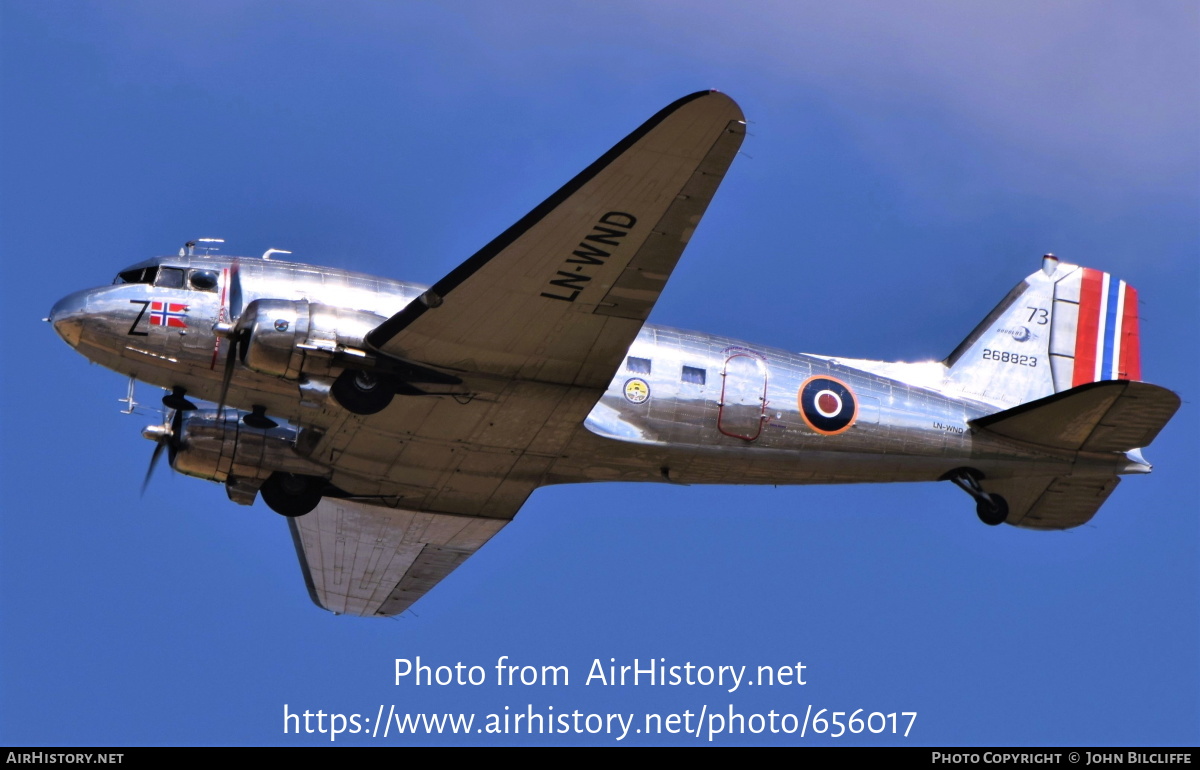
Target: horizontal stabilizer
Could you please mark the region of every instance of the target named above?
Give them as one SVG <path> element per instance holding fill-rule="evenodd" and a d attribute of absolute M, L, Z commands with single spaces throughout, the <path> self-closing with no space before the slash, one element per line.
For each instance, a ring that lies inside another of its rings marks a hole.
<path fill-rule="evenodd" d="M 407 511 L 326 497 L 312 513 L 288 520 L 312 600 L 318 605 L 335 613 L 365 616 L 390 616 L 402 613 L 495 535 L 509 520 Z"/>
<path fill-rule="evenodd" d="M 1007 523 L 1024 528 L 1048 530 L 1062 530 L 1082 525 L 1090 521 L 1121 480 L 1115 476 L 1063 476 L 1052 478 L 1025 478 L 982 481 L 984 491 L 1003 496 L 1009 505 Z"/>
<path fill-rule="evenodd" d="M 1124 452 L 1148 446 L 1179 408 L 1180 398 L 1171 391 L 1148 383 L 1108 380 L 1083 385 L 994 414 L 970 421 L 973 428 L 1008 438 L 1059 450 L 1098 452 Z"/>

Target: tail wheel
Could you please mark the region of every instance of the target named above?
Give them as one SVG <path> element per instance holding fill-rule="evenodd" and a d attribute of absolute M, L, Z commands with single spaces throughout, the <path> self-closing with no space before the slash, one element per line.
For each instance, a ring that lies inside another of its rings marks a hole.
<path fill-rule="evenodd" d="M 386 408 L 395 394 L 395 388 L 390 378 L 370 371 L 347 369 L 336 379 L 331 389 L 331 393 L 339 405 L 353 413 L 363 415 L 375 414 Z"/>
<path fill-rule="evenodd" d="M 1005 498 L 998 494 L 986 492 L 980 481 L 985 477 L 981 471 L 971 468 L 958 468 L 944 474 L 941 479 L 950 481 L 968 493 L 976 502 L 976 512 L 979 519 L 984 523 L 990 526 L 995 526 L 1005 522 L 1009 512 L 1009 507 Z"/>
<path fill-rule="evenodd" d="M 986 498 L 977 499 L 976 514 L 982 522 L 990 526 L 995 526 L 1005 522 L 1009 512 L 1009 507 L 1004 497 L 995 494 L 991 494 Z"/>
<path fill-rule="evenodd" d="M 320 502 L 325 484 L 324 480 L 313 476 L 277 472 L 272 474 L 262 486 L 260 492 L 263 500 L 273 511 L 287 517 L 295 517 L 302 516 L 312 511 Z"/>

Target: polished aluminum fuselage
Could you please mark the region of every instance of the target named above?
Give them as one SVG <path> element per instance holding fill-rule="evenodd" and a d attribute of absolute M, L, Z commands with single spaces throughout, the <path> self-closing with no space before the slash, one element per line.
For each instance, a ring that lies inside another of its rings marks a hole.
<path fill-rule="evenodd" d="M 968 421 L 999 410 L 995 405 L 948 396 L 937 389 L 938 364 L 843 363 L 829 357 L 792 353 L 727 338 L 646 324 L 607 389 L 540 478 L 541 484 L 610 480 L 740 484 L 794 484 L 936 480 L 951 470 L 970 465 L 997 479 L 1020 475 L 1058 476 L 1089 465 L 1120 473 L 1121 457 L 1052 452 L 973 432 Z M 141 381 L 168 388 L 184 387 L 191 396 L 215 402 L 219 397 L 227 342 L 213 328 L 231 320 L 230 271 L 239 270 L 243 305 L 257 299 L 299 300 L 382 322 L 419 296 L 427 287 L 339 270 L 277 261 L 197 255 L 155 258 L 141 265 L 213 272 L 220 276 L 215 290 L 203 291 L 124 282 L 72 294 L 56 304 L 50 318 L 61 335 L 89 359 Z M 238 367 L 226 403 L 243 411 L 260 404 L 271 416 L 314 431 L 325 431 L 339 417 L 327 397 L 328 385 L 266 375 Z M 836 431 L 817 431 L 803 416 L 798 394 L 811 377 L 831 378 L 851 391 L 856 406 L 850 424 Z M 334 464 L 334 480 L 349 493 L 389 494 L 389 483 Z M 183 326 L 170 326 L 152 312 L 154 302 L 185 306 Z"/>

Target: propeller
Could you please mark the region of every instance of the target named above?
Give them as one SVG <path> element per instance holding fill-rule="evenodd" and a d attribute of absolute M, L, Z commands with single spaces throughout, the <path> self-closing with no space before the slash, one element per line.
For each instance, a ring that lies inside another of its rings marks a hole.
<path fill-rule="evenodd" d="M 240 282 L 240 261 L 234 260 L 231 265 L 230 272 L 230 286 L 229 291 L 230 313 L 231 319 L 236 320 L 241 316 L 243 299 L 241 283 Z"/>
<path fill-rule="evenodd" d="M 225 334 L 228 341 L 228 347 L 223 371 L 222 382 L 217 409 L 219 415 L 223 415 L 223 410 L 238 357 L 244 358 L 249 338 L 249 331 L 236 324 Z"/>
<path fill-rule="evenodd" d="M 175 455 L 181 444 L 182 438 L 182 426 L 184 411 L 177 409 L 172 411 L 169 417 L 165 418 L 163 424 L 147 426 L 142 432 L 143 437 L 156 441 L 156 446 L 152 455 L 141 489 L 141 495 L 144 495 L 155 469 L 164 450 L 169 451 L 169 462 L 173 464 Z"/>

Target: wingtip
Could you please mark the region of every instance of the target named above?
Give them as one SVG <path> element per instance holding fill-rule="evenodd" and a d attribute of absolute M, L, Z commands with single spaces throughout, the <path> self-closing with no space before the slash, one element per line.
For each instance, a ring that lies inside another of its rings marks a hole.
<path fill-rule="evenodd" d="M 740 106 L 730 95 L 717 89 L 710 88 L 689 94 L 675 101 L 662 110 L 655 118 L 671 113 L 690 102 L 702 99 L 719 99 L 729 105 L 736 116 L 731 118 L 745 123 L 745 118 Z"/>

